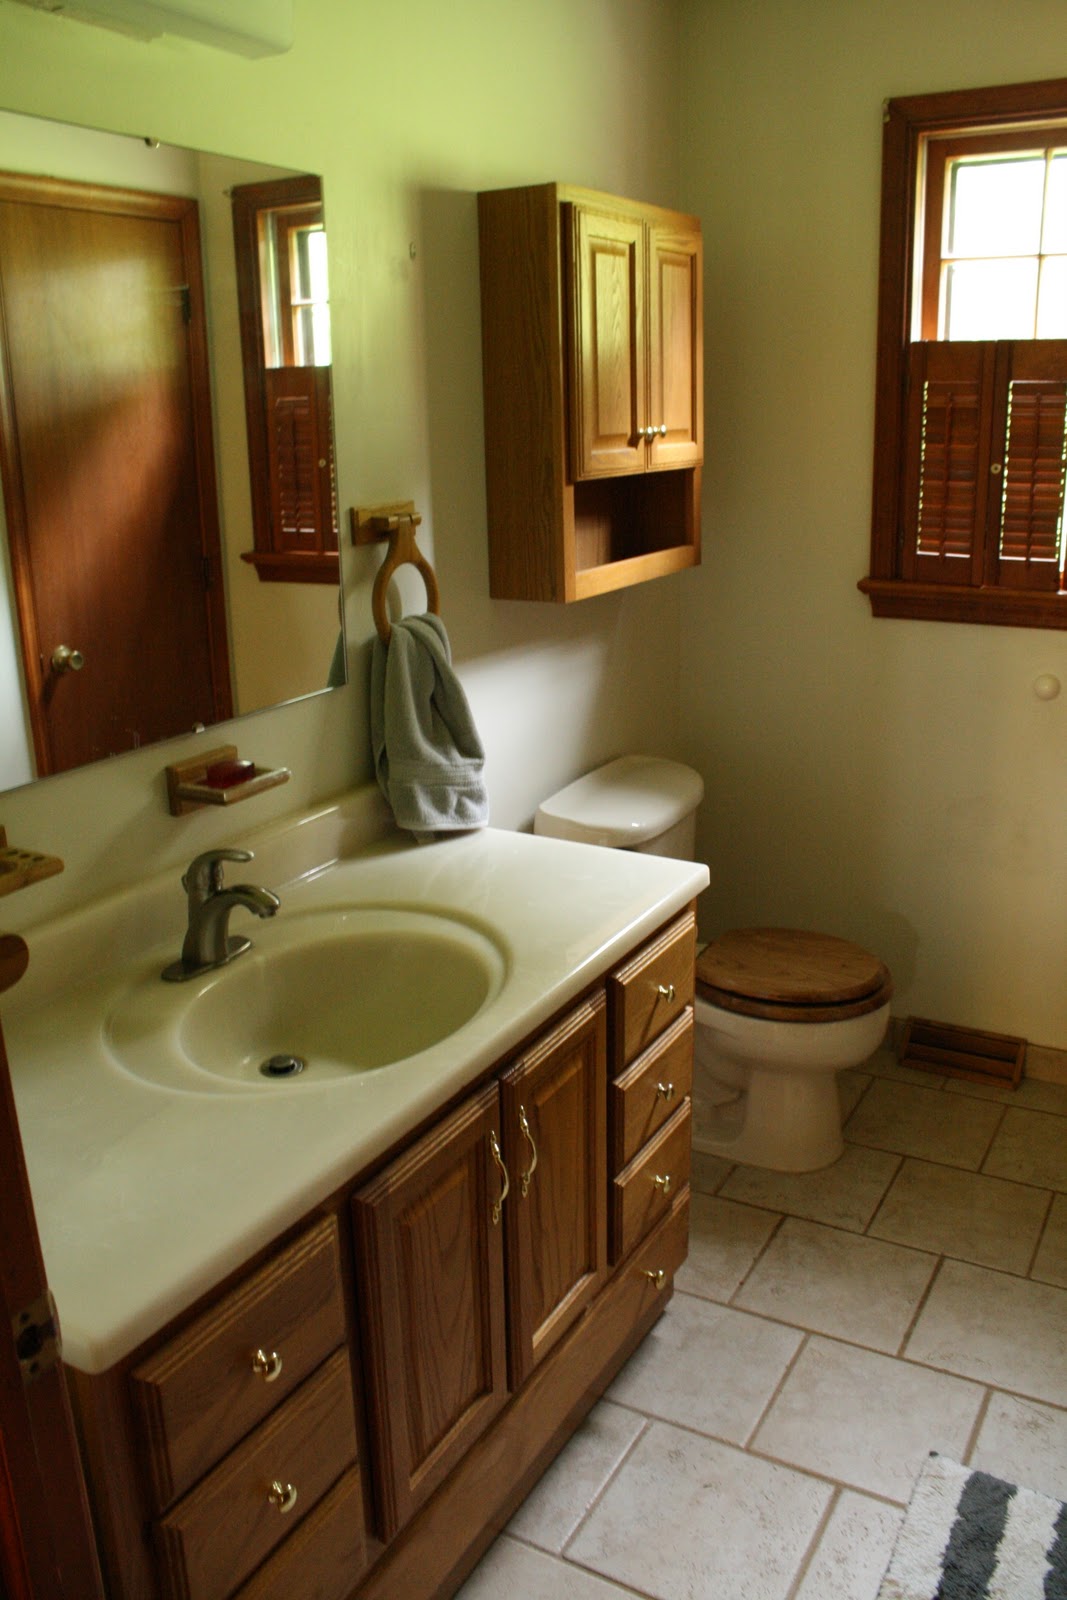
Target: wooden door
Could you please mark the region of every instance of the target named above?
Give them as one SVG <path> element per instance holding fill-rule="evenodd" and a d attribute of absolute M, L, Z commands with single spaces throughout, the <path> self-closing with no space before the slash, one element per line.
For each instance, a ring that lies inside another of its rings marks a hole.
<path fill-rule="evenodd" d="M 647 423 L 645 233 L 642 221 L 572 204 L 566 233 L 569 241 L 571 301 L 571 466 L 574 479 L 644 471 L 646 459 L 645 431 Z"/>
<path fill-rule="evenodd" d="M 510 1377 L 515 1390 L 598 1293 L 607 1276 L 606 1203 L 606 1058 L 604 993 L 599 991 L 567 1015 L 562 1022 L 517 1061 L 501 1079 L 501 1103 L 507 1165 L 513 1188 L 505 1209 L 506 1226 Z"/>
<path fill-rule="evenodd" d="M 355 1195 L 353 1204 L 364 1365 L 381 1537 L 388 1541 L 430 1495 L 504 1404 L 507 1398 L 503 1246 L 500 1206 L 503 1166 L 496 1160 L 500 1135 L 498 1090 L 495 1082 L 463 1104 Z"/>
<path fill-rule="evenodd" d="M 49 181 L 0 178 L 0 459 L 38 774 L 64 770 L 231 715 L 196 206 L 194 201 Z M 73 671 L 54 651 L 76 651 L 85 664 Z"/>
<path fill-rule="evenodd" d="M 679 468 L 700 464 L 703 453 L 703 415 L 702 240 L 699 232 L 652 224 L 649 230 L 649 468 Z"/>
<path fill-rule="evenodd" d="M 3 1042 L 0 1034 L 0 1203 L 5 1224 L 0 1229 L 0 1316 L 4 1335 L 0 1339 L 0 1593 L 8 1600 L 102 1600 L 103 1592 L 64 1373 L 47 1344 L 33 1357 L 40 1319 L 48 1317 L 48 1295 Z M 0 935 L 0 992 L 11 986 L 26 968 L 26 947 L 20 938 Z M 21 1329 L 18 1345 L 8 1330 Z"/>

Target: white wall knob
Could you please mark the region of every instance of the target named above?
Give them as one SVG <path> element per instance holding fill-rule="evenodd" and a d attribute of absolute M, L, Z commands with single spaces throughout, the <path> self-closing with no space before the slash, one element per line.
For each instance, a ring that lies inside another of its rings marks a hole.
<path fill-rule="evenodd" d="M 1035 695 L 1042 700 L 1053 700 L 1059 695 L 1061 688 L 1060 680 L 1054 675 L 1049 673 L 1042 673 L 1034 681 L 1033 687 Z"/>

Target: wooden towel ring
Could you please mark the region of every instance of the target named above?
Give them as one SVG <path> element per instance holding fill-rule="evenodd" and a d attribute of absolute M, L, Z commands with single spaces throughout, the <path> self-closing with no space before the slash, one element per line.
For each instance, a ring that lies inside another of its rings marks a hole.
<path fill-rule="evenodd" d="M 397 568 L 405 564 L 414 565 L 422 577 L 426 588 L 428 610 L 435 615 L 440 615 L 440 597 L 436 576 L 431 565 L 418 548 L 414 531 L 422 519 L 416 512 L 381 520 L 384 524 L 382 531 L 388 530 L 389 544 L 386 556 L 376 575 L 372 592 L 372 614 L 377 631 L 383 642 L 388 643 L 391 636 L 392 629 L 387 612 L 386 601 L 388 586 Z"/>

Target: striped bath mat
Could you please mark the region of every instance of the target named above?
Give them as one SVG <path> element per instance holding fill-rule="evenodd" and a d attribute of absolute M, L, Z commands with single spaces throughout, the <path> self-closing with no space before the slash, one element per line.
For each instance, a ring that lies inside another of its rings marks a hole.
<path fill-rule="evenodd" d="M 928 1459 L 917 1482 L 877 1600 L 1067 1600 L 1067 1504 L 933 1454 Z"/>

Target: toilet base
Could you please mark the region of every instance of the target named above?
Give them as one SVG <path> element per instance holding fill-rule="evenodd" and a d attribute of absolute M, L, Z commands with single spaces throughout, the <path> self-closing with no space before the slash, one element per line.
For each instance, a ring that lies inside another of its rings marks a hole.
<path fill-rule="evenodd" d="M 798 1081 L 795 1075 L 756 1070 L 747 1088 L 726 1103 L 715 1105 L 698 1116 L 692 1142 L 694 1150 L 736 1162 L 783 1172 L 808 1172 L 832 1165 L 843 1152 L 840 1103 L 835 1072 L 830 1072 Z"/>

